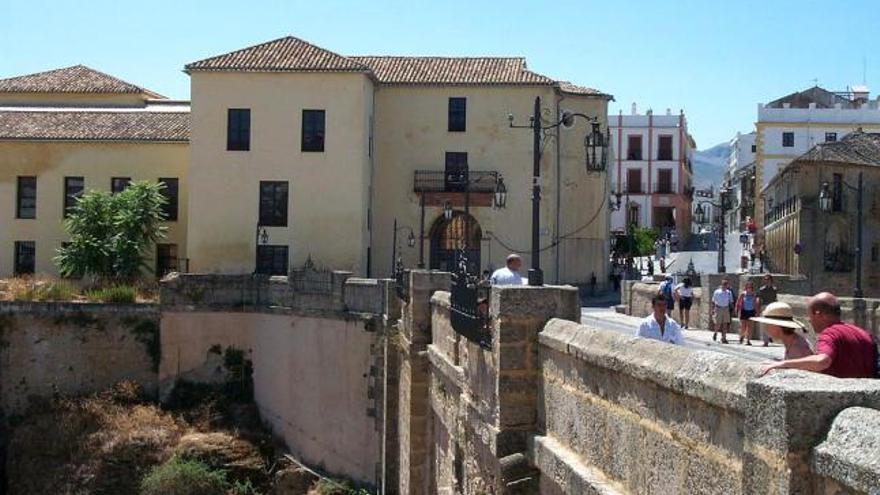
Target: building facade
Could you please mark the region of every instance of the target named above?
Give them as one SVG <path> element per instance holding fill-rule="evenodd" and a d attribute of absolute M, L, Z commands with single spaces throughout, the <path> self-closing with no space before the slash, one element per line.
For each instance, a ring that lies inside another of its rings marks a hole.
<path fill-rule="evenodd" d="M 157 274 L 180 269 L 179 260 L 186 248 L 186 204 L 189 127 L 189 103 L 169 100 L 155 93 L 84 66 L 73 67 L 0 80 L 0 204 L 5 205 L 0 211 L 0 276 L 40 274 L 56 275 L 58 271 L 53 259 L 57 250 L 67 238 L 62 222 L 68 210 L 83 191 L 94 189 L 117 190 L 132 180 L 164 181 L 168 203 L 166 210 L 168 233 L 150 256 L 150 263 Z"/>
<path fill-rule="evenodd" d="M 450 269 L 456 251 L 465 245 L 479 269 L 500 268 L 509 252 L 523 252 L 525 266 L 529 265 L 532 168 L 532 136 L 529 129 L 510 128 L 508 114 L 518 123 L 527 123 L 537 96 L 541 98 L 543 119 L 552 124 L 565 110 L 597 117 L 604 129 L 609 95 L 530 72 L 522 58 L 480 58 L 341 56 L 291 36 L 186 65 L 192 81 L 192 133 L 187 257 L 192 271 L 232 273 L 283 273 L 310 260 L 319 266 L 375 276 L 390 276 L 395 252 L 407 267 Z M 591 125 L 581 119 L 545 133 L 542 158 L 541 259 L 547 282 L 586 282 L 594 275 L 601 284 L 608 278 L 608 174 L 586 171 L 584 137 Z M 506 208 L 494 208 L 492 198 L 500 178 L 507 190 Z M 447 203 L 453 211 L 450 220 L 443 215 Z M 466 197 L 470 215 L 464 215 Z"/>
<path fill-rule="evenodd" d="M 691 233 L 693 186 L 692 155 L 696 146 L 689 133 L 687 120 L 683 112 L 675 116 L 668 109 L 665 115 L 655 115 L 650 109 L 644 114 L 638 114 L 634 103 L 631 115 L 609 115 L 609 125 L 611 129 L 611 143 L 614 150 L 614 166 L 611 174 L 612 190 L 622 196 L 621 207 L 612 214 L 611 225 L 612 231 L 622 233 L 630 226 L 655 228 L 662 234 L 674 231 L 682 244 Z"/>
<path fill-rule="evenodd" d="M 722 186 L 730 190 L 730 208 L 727 212 L 726 224 L 729 232 L 741 232 L 746 230 L 747 221 L 754 218 L 755 213 L 754 204 L 756 179 L 755 175 L 756 133 L 752 132 L 745 134 L 737 133 L 737 135 L 730 143 L 731 152 L 725 172 Z"/>
<path fill-rule="evenodd" d="M 758 118 L 756 124 L 756 190 L 759 191 L 767 186 L 780 169 L 818 144 L 835 141 L 860 128 L 866 131 L 880 130 L 880 108 L 877 100 L 871 100 L 868 89 L 863 86 L 856 86 L 841 92 L 832 92 L 817 86 L 809 89 L 791 94 L 768 103 L 758 105 Z M 755 216 L 760 226 L 763 221 L 766 205 L 766 198 L 756 197 Z"/>
<path fill-rule="evenodd" d="M 857 194 L 852 188 L 857 187 L 859 173 L 863 174 L 863 238 L 861 246 L 864 296 L 873 297 L 880 295 L 880 204 L 880 135 L 856 131 L 836 141 L 819 144 L 781 169 L 762 192 L 769 208 L 765 216 L 765 243 L 770 269 L 776 272 L 804 276 L 810 281 L 813 291 L 831 291 L 838 294 L 851 295 L 856 284 L 858 211 Z M 827 211 L 820 207 L 819 198 L 824 186 L 828 198 Z"/>

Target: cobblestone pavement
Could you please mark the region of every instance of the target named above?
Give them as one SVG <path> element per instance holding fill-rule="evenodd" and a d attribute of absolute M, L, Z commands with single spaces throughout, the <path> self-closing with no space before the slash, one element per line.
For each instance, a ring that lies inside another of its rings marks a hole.
<path fill-rule="evenodd" d="M 712 332 L 702 329 L 683 330 L 686 341 L 686 347 L 694 349 L 713 351 L 753 361 L 763 362 L 782 359 L 784 352 L 783 345 L 771 343 L 769 347 L 763 347 L 760 339 L 752 339 L 752 346 L 740 345 L 736 334 L 727 333 L 730 344 L 720 344 L 720 333 L 717 341 L 712 341 Z M 642 318 L 620 314 L 608 308 L 582 308 L 582 324 L 584 324 L 633 336 Z"/>

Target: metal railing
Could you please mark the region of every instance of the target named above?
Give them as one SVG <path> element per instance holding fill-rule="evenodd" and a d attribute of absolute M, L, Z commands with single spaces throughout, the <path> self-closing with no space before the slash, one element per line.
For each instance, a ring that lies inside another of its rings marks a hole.
<path fill-rule="evenodd" d="M 779 204 L 774 204 L 773 208 L 765 213 L 765 220 L 764 224 L 765 226 L 777 221 L 790 214 L 797 212 L 800 208 L 800 198 L 792 196 Z"/>
<path fill-rule="evenodd" d="M 634 183 L 624 182 L 622 191 L 625 193 L 634 194 L 643 194 L 647 193 L 646 183 L 642 182 L 638 183 Z"/>
<path fill-rule="evenodd" d="M 678 194 L 678 190 L 676 182 L 668 182 L 661 181 L 655 182 L 652 186 L 652 192 L 658 194 Z"/>
<path fill-rule="evenodd" d="M 464 192 L 467 188 L 472 193 L 495 193 L 498 172 L 492 171 L 463 171 L 451 172 L 428 170 L 415 170 L 414 175 L 414 192 Z"/>

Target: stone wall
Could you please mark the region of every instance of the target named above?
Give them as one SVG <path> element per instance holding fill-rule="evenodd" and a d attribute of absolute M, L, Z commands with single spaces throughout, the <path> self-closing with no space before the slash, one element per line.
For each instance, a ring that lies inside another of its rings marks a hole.
<path fill-rule="evenodd" d="M 144 305 L 19 302 L 0 302 L 0 412 L 7 417 L 22 414 L 33 399 L 46 399 L 59 395 L 78 395 L 100 391 L 122 380 L 132 380 L 141 384 L 147 393 L 155 394 L 157 387 L 159 348 L 159 311 L 154 305 Z"/>

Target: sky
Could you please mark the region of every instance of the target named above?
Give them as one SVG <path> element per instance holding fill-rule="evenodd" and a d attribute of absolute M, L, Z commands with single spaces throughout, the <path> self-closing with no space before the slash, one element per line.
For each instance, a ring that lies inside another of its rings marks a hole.
<path fill-rule="evenodd" d="M 189 79 L 181 70 L 186 63 L 291 34 L 342 55 L 525 56 L 530 69 L 554 78 L 593 87 L 615 96 L 609 113 L 628 112 L 634 101 L 641 112 L 650 107 L 657 113 L 683 109 L 700 150 L 733 138 L 737 131 L 752 131 L 758 104 L 818 84 L 833 91 L 864 82 L 875 91 L 880 91 L 880 38 L 877 34 L 877 0 L 741 0 L 734 2 L 715 0 L 561 0 L 549 2 L 469 0 L 389 1 L 174 0 L 153 0 L 137 3 L 109 0 L 50 1 L 34 0 L 0 0 L 0 78 L 83 64 L 173 98 L 189 99 Z"/>

